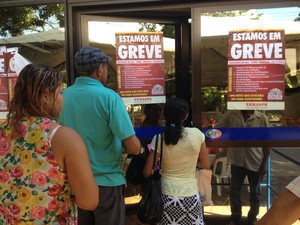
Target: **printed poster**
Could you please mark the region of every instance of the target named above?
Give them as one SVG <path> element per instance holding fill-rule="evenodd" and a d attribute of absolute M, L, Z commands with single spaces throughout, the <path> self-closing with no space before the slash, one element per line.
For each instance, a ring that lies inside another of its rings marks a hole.
<path fill-rule="evenodd" d="M 121 33 L 116 33 L 116 60 L 118 83 L 118 92 L 122 98 L 125 104 L 139 104 L 160 103 L 164 103 L 166 100 L 164 59 L 163 40 L 163 32 L 147 32 L 125 33 Z"/>
<path fill-rule="evenodd" d="M 228 95 L 227 108 L 230 110 L 284 110 L 285 80 L 285 63 L 284 29 L 276 30 L 259 30 L 242 30 L 229 32 L 228 49 Z"/>
<path fill-rule="evenodd" d="M 6 47 L 5 50 L 1 51 L 0 58 L 0 112 L 6 112 L 8 111 L 9 99 L 8 80 L 7 69 L 7 62 L 6 51 Z"/>
<path fill-rule="evenodd" d="M 13 94 L 13 90 L 16 82 L 17 76 L 16 70 L 15 69 L 16 63 L 14 57 L 18 50 L 18 48 L 6 48 L 5 46 L 1 46 L 0 49 L 0 119 L 5 119 L 7 113 L 9 109 L 9 104 L 12 98 Z"/>

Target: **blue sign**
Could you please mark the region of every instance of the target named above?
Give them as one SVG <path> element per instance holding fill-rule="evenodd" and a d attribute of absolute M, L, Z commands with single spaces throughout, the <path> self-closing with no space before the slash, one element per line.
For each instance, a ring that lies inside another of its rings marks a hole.
<path fill-rule="evenodd" d="M 202 132 L 205 133 L 207 140 L 233 140 L 231 141 L 238 140 L 300 140 L 300 127 L 272 127 L 256 128 L 252 128 L 246 127 L 248 128 L 206 128 L 202 129 Z"/>
<path fill-rule="evenodd" d="M 274 127 L 256 128 L 252 128 L 246 127 L 248 128 L 205 128 L 201 129 L 205 135 L 207 140 L 233 140 L 231 141 L 238 140 L 266 140 L 270 141 L 275 140 L 300 140 L 300 127 Z M 152 139 L 154 135 L 160 133 L 164 131 L 164 127 L 140 127 L 134 129 L 138 138 L 143 139 L 147 138 Z"/>

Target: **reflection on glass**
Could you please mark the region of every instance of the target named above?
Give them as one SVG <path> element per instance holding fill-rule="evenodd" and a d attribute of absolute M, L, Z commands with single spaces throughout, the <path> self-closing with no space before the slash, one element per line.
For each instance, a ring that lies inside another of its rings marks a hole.
<path fill-rule="evenodd" d="M 119 32 L 139 32 L 143 28 L 143 24 L 136 22 L 108 22 L 92 21 L 88 21 L 88 33 L 89 45 L 100 48 L 108 55 L 112 57 L 112 61 L 109 66 L 109 70 L 110 78 L 108 82 L 108 86 L 116 91 L 117 89 L 116 71 L 115 58 L 116 51 L 115 48 L 116 41 L 115 38 L 115 34 Z M 170 83 L 174 83 L 175 75 L 175 40 L 172 38 L 166 38 L 164 32 L 164 38 L 163 42 L 164 50 L 165 70 L 166 74 L 166 80 L 167 94 L 176 91 L 174 90 L 167 90 L 171 88 L 170 87 L 174 88 L 174 86 Z M 161 25 L 156 24 L 156 31 L 161 31 Z"/>
<path fill-rule="evenodd" d="M 203 116 L 203 127 L 211 126 L 219 121 L 223 114 L 227 111 L 227 107 L 228 67 L 228 39 L 229 31 L 235 30 L 256 29 L 284 29 L 285 37 L 284 41 L 285 49 L 285 58 L 286 62 L 285 69 L 285 85 L 284 110 L 262 110 L 268 117 L 271 126 L 299 126 L 300 110 L 300 105 L 296 103 L 300 96 L 300 58 L 296 56 L 300 55 L 299 43 L 300 44 L 299 8 L 295 7 L 288 8 L 258 9 L 229 11 L 205 13 L 201 16 L 201 30 L 202 78 L 202 88 L 204 109 Z"/>
<path fill-rule="evenodd" d="M 117 91 L 117 80 L 116 57 L 116 41 L 115 37 L 116 33 L 124 32 L 128 33 L 129 32 L 136 33 L 141 31 L 163 31 L 164 63 L 166 86 L 166 91 L 167 97 L 175 92 L 175 38 L 170 38 L 175 30 L 174 26 L 168 25 L 154 24 L 150 24 L 134 22 L 110 22 L 92 21 L 88 21 L 88 37 L 89 45 L 98 48 L 102 50 L 108 55 L 112 58 L 112 62 L 109 63 L 108 68 L 109 78 L 107 84 L 108 87 L 116 91 Z M 144 118 L 141 105 L 127 105 L 126 107 L 132 119 L 133 123 L 135 127 L 139 126 L 142 122 Z"/>

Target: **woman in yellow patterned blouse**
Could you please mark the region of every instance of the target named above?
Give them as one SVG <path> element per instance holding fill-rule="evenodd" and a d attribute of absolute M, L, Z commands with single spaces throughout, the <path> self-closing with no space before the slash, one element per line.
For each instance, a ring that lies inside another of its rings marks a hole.
<path fill-rule="evenodd" d="M 204 225 L 201 201 L 199 196 L 197 182 L 195 174 L 198 161 L 204 169 L 209 169 L 210 164 L 208 156 L 208 152 L 206 147 L 204 134 L 198 128 L 192 127 L 184 127 L 183 122 L 187 119 L 189 111 L 189 106 L 187 102 L 180 98 L 172 98 L 165 103 L 163 112 L 166 120 L 166 124 L 163 137 L 162 160 L 161 165 L 162 171 L 161 178 L 161 182 L 163 206 L 163 215 L 162 220 L 157 224 L 162 225 L 182 224 L 187 225 Z M 156 135 L 152 140 L 151 145 L 151 151 L 148 156 L 144 170 L 144 176 L 149 177 L 152 173 L 152 169 L 154 157 L 155 142 L 157 137 L 160 144 L 160 136 Z M 159 144 L 156 150 L 160 155 L 161 149 Z M 159 156 L 155 159 L 158 160 Z"/>
<path fill-rule="evenodd" d="M 37 225 L 41 224 L 62 225 L 77 225 L 77 209 L 76 204 L 81 208 L 92 210 L 98 205 L 98 188 L 95 183 L 89 163 L 85 145 L 77 133 L 71 129 L 58 124 L 55 120 L 59 115 L 63 104 L 62 89 L 62 75 L 57 71 L 49 67 L 29 64 L 19 74 L 14 90 L 14 95 L 10 104 L 10 110 L 7 117 L 7 121 L 0 127 L 0 225 Z"/>

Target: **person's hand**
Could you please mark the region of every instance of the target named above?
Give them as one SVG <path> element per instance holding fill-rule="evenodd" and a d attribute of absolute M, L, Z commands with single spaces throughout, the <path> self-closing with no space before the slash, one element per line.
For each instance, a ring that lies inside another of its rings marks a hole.
<path fill-rule="evenodd" d="M 267 173 L 268 169 L 267 166 L 267 164 L 262 164 L 259 169 L 260 175 L 263 176 Z"/>

